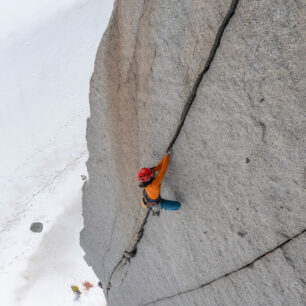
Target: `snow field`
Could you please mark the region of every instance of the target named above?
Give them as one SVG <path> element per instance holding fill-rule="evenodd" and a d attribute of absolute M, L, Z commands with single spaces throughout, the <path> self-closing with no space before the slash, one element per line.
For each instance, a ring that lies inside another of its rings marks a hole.
<path fill-rule="evenodd" d="M 86 128 L 86 120 L 89 115 L 89 81 L 93 70 L 94 60 L 97 48 L 110 16 L 113 4 L 113 0 L 30 0 L 24 3 L 16 0 L 0 3 L 0 9 L 3 15 L 0 21 L 0 158 L 0 273 L 0 306 L 76 305 L 97 306 L 106 304 L 101 288 L 95 287 L 86 292 L 82 288 L 82 281 L 89 281 L 96 286 L 98 279 L 83 259 L 83 252 L 79 244 L 79 233 L 83 227 L 81 207 L 81 189 L 83 182 L 80 175 L 86 173 L 85 163 L 87 156 L 85 136 Z M 34 233 L 29 230 L 31 223 L 39 220 L 45 225 L 42 233 Z M 83 293 L 80 299 L 76 301 L 70 287 L 73 283 L 78 285 Z"/>
<path fill-rule="evenodd" d="M 60 177 L 50 186 L 33 200 L 32 208 L 23 215 L 18 225 L 1 237 L 0 243 L 2 247 L 0 253 L 0 288 L 6 288 L 0 291 L 0 300 L 5 303 L 1 305 L 13 306 L 18 305 L 28 306 L 39 305 L 53 306 L 58 305 L 66 306 L 73 305 L 106 305 L 102 289 L 98 287 L 93 288 L 86 292 L 82 286 L 82 282 L 88 281 L 97 286 L 98 279 L 83 259 L 84 252 L 79 245 L 79 233 L 83 226 L 81 214 L 81 189 L 83 182 L 80 174 L 86 174 L 85 161 L 88 155 L 84 155 L 66 170 L 64 174 Z M 39 220 L 45 225 L 42 233 L 34 233 L 29 230 L 31 223 Z M 70 287 L 73 283 L 78 285 L 83 293 L 80 299 L 76 301 Z"/>

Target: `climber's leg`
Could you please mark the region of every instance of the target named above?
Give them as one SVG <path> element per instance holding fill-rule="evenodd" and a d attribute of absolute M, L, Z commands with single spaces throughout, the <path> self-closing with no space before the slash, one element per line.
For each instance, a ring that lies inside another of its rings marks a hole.
<path fill-rule="evenodd" d="M 178 210 L 181 206 L 181 204 L 179 202 L 175 201 L 168 200 L 162 199 L 161 204 L 161 209 L 170 210 Z"/>

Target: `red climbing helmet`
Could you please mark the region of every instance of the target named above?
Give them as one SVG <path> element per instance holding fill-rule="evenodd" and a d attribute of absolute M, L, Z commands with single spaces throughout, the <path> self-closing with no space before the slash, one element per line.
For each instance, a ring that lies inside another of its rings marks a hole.
<path fill-rule="evenodd" d="M 138 175 L 138 180 L 142 182 L 146 182 L 150 181 L 151 177 L 152 179 L 153 171 L 151 169 L 147 168 L 143 168 L 139 170 Z"/>

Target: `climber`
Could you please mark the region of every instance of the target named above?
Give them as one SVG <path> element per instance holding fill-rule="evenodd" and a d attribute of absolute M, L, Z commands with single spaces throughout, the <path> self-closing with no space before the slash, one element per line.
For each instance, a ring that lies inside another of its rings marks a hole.
<path fill-rule="evenodd" d="M 81 293 L 81 292 L 78 286 L 74 285 L 72 285 L 71 288 L 73 292 L 76 296 L 76 297 L 80 297 Z"/>
<path fill-rule="evenodd" d="M 171 150 L 170 148 L 166 154 L 156 167 L 150 168 L 143 168 L 139 170 L 138 175 L 138 179 L 140 182 L 139 187 L 143 188 L 143 199 L 141 203 L 143 207 L 153 210 L 153 215 L 160 216 L 160 209 L 171 210 L 178 210 L 181 205 L 179 202 L 162 199 L 160 195 L 160 191 L 163 178 L 167 170 L 170 158 Z M 157 170 L 160 172 L 156 175 Z"/>

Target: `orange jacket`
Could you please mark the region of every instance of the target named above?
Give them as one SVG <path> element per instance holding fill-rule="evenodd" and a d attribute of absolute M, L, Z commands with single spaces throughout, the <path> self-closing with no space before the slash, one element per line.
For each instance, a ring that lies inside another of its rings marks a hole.
<path fill-rule="evenodd" d="M 155 173 L 157 171 L 159 171 L 158 175 L 155 177 L 151 184 L 148 185 L 145 189 L 149 198 L 153 200 L 157 199 L 160 195 L 161 184 L 167 170 L 169 162 L 170 159 L 168 154 L 163 157 L 163 158 L 159 163 L 154 169 Z"/>

